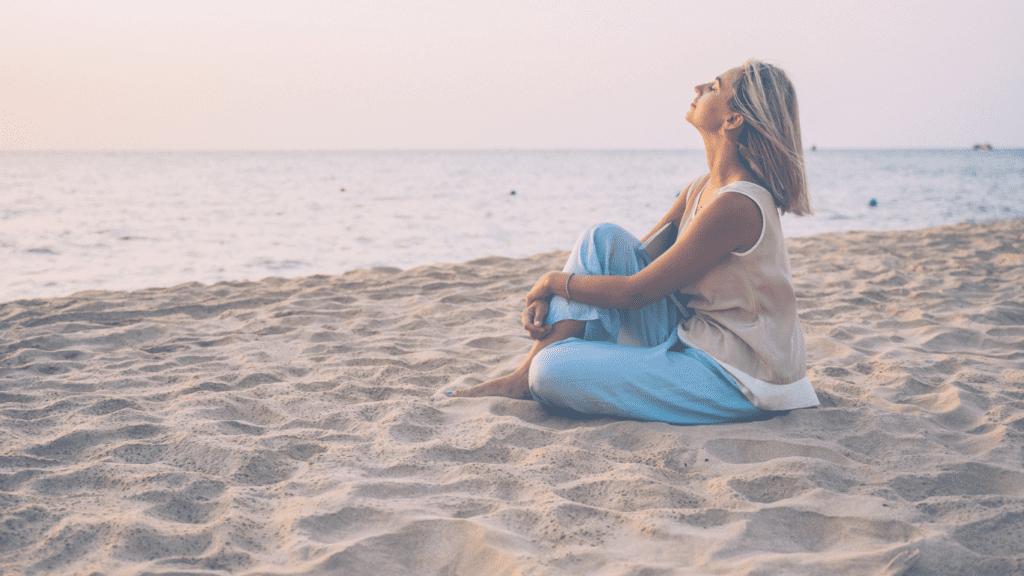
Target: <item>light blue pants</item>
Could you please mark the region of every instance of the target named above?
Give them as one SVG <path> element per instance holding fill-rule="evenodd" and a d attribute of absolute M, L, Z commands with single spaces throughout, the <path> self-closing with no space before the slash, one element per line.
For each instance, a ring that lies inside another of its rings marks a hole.
<path fill-rule="evenodd" d="M 762 419 L 772 414 L 756 407 L 740 392 L 733 378 L 712 358 L 701 350 L 681 344 L 675 329 L 680 313 L 668 298 L 637 311 L 605 309 L 566 300 L 557 296 L 552 299 L 546 323 L 551 324 L 567 319 L 586 321 L 584 338 L 571 338 L 548 346 L 533 359 L 529 374 L 530 390 L 534 398 L 550 413 L 572 417 L 593 417 L 608 416 L 676 424 L 708 424 Z M 610 224 L 599 224 L 587 229 L 577 240 L 564 271 L 584 275 L 633 275 L 651 262 L 639 240 L 620 227 Z"/>

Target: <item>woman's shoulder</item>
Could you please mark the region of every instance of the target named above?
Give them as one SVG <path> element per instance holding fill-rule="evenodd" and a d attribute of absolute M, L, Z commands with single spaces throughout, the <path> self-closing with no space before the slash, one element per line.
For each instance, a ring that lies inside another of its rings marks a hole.
<path fill-rule="evenodd" d="M 771 194 L 768 190 L 758 183 L 745 180 L 741 180 L 724 185 L 715 192 L 716 197 L 727 192 L 737 192 L 746 195 L 759 204 L 764 203 L 769 206 L 775 206 L 774 200 Z"/>
<path fill-rule="evenodd" d="M 737 181 L 727 184 L 719 189 L 719 191 L 734 190 L 758 190 L 770 194 L 764 186 L 755 182 L 747 180 L 737 180 Z"/>

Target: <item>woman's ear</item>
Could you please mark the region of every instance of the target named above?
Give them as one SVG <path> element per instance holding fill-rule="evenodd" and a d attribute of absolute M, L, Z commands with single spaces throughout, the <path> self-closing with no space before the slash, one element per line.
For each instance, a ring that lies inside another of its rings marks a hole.
<path fill-rule="evenodd" d="M 723 125 L 723 129 L 728 132 L 729 131 L 737 130 L 743 127 L 744 119 L 740 113 L 736 112 L 730 112 Z"/>

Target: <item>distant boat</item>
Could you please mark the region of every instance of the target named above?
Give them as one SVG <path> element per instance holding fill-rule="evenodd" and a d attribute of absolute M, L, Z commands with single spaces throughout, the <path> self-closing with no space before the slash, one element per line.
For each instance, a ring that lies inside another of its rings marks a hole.
<path fill-rule="evenodd" d="M 811 151 L 816 151 L 816 145 L 812 145 L 811 147 Z"/>
<path fill-rule="evenodd" d="M 987 143 L 984 143 L 980 144 L 975 144 L 973 147 L 974 150 L 992 151 L 992 147 L 991 144 Z"/>

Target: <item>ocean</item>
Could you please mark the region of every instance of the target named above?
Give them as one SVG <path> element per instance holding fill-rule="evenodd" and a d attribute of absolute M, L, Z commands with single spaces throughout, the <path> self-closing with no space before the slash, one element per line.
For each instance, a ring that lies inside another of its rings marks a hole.
<path fill-rule="evenodd" d="M 595 222 L 614 222 L 641 236 L 650 230 L 689 182 L 707 170 L 704 152 L 697 151 L 431 151 L 297 152 L 0 152 L 0 301 L 65 296 L 81 290 L 128 290 L 198 281 L 203 283 L 341 273 L 350 269 L 383 266 L 406 268 L 441 262 L 460 262 L 493 255 L 517 257 L 570 248 L 580 230 Z M 1024 150 L 821 150 L 806 153 L 807 171 L 815 214 L 809 217 L 783 216 L 786 236 L 855 230 L 893 230 L 1024 217 Z"/>

